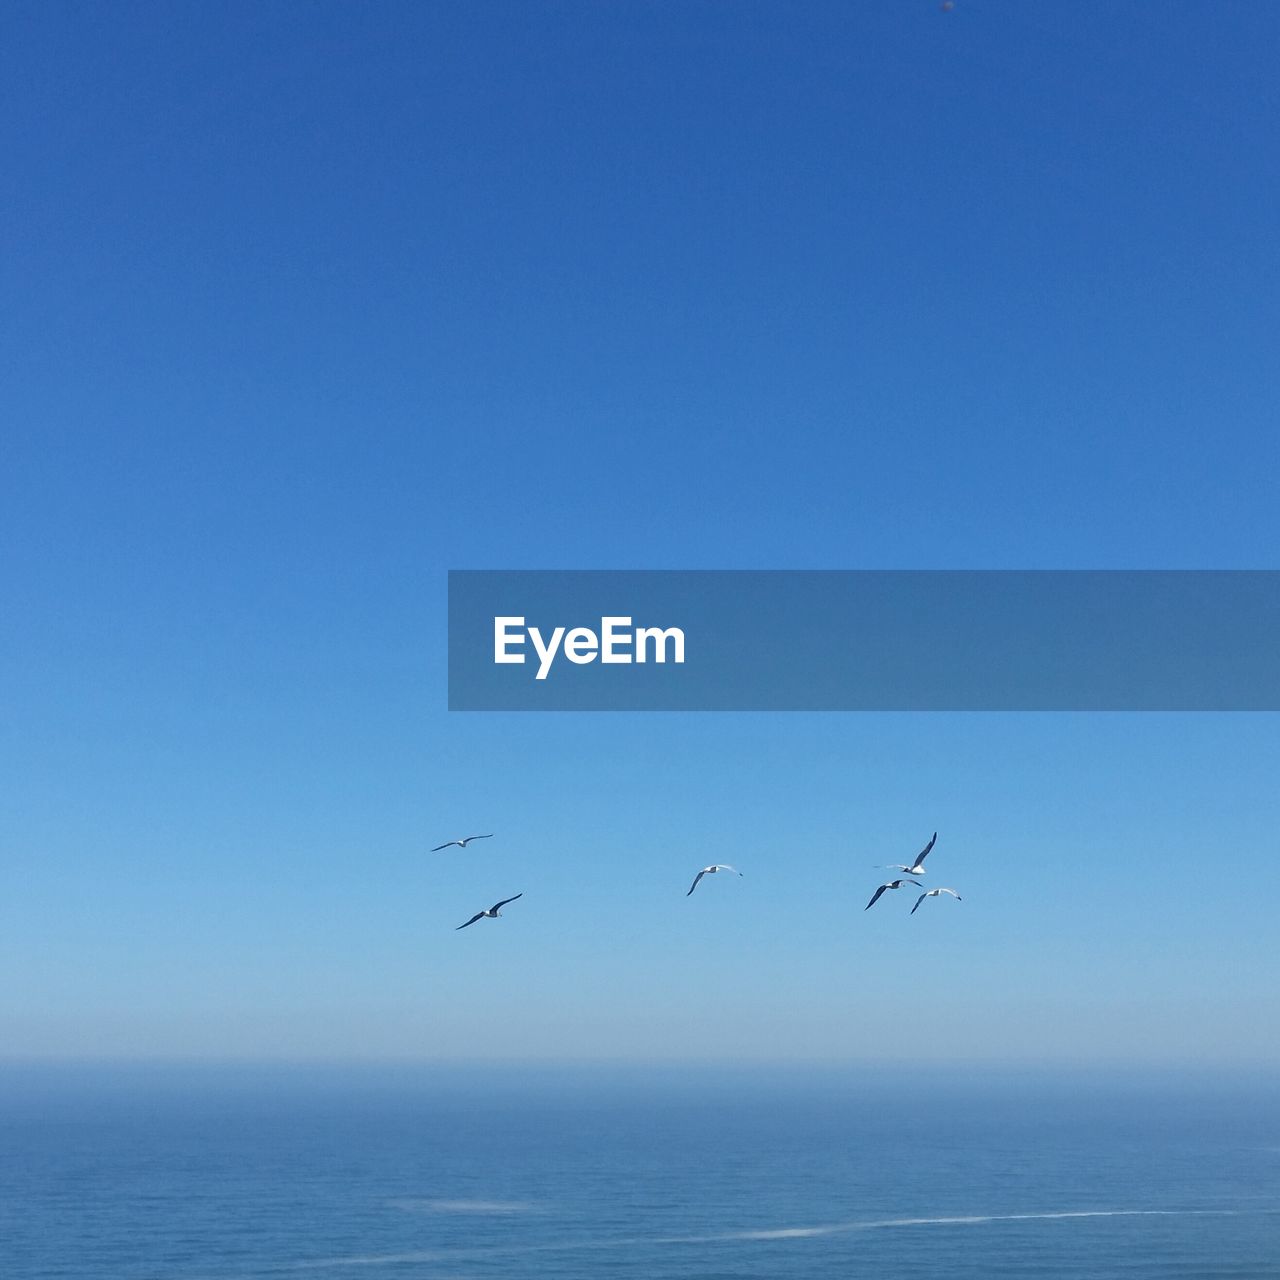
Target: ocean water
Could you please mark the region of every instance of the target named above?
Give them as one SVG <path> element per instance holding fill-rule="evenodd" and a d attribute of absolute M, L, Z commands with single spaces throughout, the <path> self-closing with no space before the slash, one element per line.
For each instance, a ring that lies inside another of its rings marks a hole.
<path fill-rule="evenodd" d="M 1274 1093 L 1236 1086 L 971 1079 L 959 1085 L 797 1074 L 748 1080 L 693 1068 L 661 1078 L 567 1074 L 320 1080 L 293 1076 L 235 1079 L 118 1075 L 106 1081 L 0 1077 L 0 1274 L 7 1280 L 59 1277 L 77 1280 L 218 1280 L 287 1276 L 320 1280 L 470 1280 L 488 1277 L 782 1280 L 816 1277 L 924 1278 L 1280 1277 L 1280 1106 Z"/>

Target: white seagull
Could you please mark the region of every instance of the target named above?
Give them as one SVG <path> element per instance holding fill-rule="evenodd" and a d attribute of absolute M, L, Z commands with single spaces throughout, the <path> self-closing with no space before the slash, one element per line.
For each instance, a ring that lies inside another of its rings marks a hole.
<path fill-rule="evenodd" d="M 925 875 L 924 861 L 936 843 L 937 832 L 935 832 L 929 842 L 917 857 L 914 865 L 896 864 L 885 864 L 886 869 L 894 869 L 902 871 L 910 875 Z"/>
<path fill-rule="evenodd" d="M 465 923 L 456 927 L 455 931 L 466 928 L 484 918 L 498 918 L 502 907 L 522 897 L 522 892 L 510 898 L 498 902 L 488 909 L 478 913 Z"/>
<path fill-rule="evenodd" d="M 704 875 L 713 874 L 724 871 L 730 871 L 742 877 L 742 873 L 735 868 L 727 864 L 714 864 L 704 868 L 697 873 L 690 888 L 687 892 L 686 896 L 690 896 Z"/>
<path fill-rule="evenodd" d="M 486 835 L 474 835 L 459 839 L 449 841 L 429 851 L 436 852 L 454 846 L 465 849 L 469 843 L 475 840 L 487 838 L 492 838 L 493 832 Z"/>
<path fill-rule="evenodd" d="M 928 897 L 937 896 L 944 893 L 954 896 L 958 901 L 962 900 L 960 896 L 954 889 L 939 887 L 921 894 L 914 905 L 910 914 L 914 914 L 922 902 Z"/>
<path fill-rule="evenodd" d="M 879 886 L 864 910 L 870 909 L 886 890 L 897 890 L 905 885 L 913 885 L 917 882 L 910 880 L 896 879 Z"/>

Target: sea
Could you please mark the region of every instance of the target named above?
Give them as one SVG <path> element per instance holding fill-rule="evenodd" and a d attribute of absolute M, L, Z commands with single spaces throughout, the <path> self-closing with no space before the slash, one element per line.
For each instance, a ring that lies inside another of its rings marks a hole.
<path fill-rule="evenodd" d="M 1272 1080 L 983 1070 L 752 1070 L 712 1064 L 677 1067 L 415 1068 L 0 1067 L 0 1275 L 6 1280 L 246 1280 L 257 1277 L 333 1280 L 473 1280 L 505 1276 L 573 1280 L 795 1280 L 817 1277 L 1132 1280 L 1280 1278 L 1280 1093 Z"/>

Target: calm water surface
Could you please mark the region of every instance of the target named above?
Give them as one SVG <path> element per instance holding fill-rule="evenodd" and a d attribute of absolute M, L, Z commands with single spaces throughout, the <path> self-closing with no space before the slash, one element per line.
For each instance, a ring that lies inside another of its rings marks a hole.
<path fill-rule="evenodd" d="M 518 1082 L 332 1084 L 293 1089 L 286 1081 L 228 1089 L 171 1081 L 41 1089 L 28 1080 L 0 1096 L 0 1273 L 8 1280 L 33 1278 L 199 1280 L 288 1276 L 335 1280 L 522 1277 L 736 1280 L 814 1277 L 1193 1277 L 1280 1278 L 1280 1106 L 1242 1091 L 1037 1088 L 955 1087 L 942 1096 L 872 1084 L 804 1079 L 728 1084 L 700 1098 L 686 1082 Z"/>

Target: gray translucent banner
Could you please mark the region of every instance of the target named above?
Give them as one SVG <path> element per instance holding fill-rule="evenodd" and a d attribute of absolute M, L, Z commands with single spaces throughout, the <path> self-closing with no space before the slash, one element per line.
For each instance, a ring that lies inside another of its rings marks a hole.
<path fill-rule="evenodd" d="M 449 575 L 449 705 L 452 710 L 696 711 L 933 710 L 1280 710 L 1280 571 L 452 571 Z"/>

